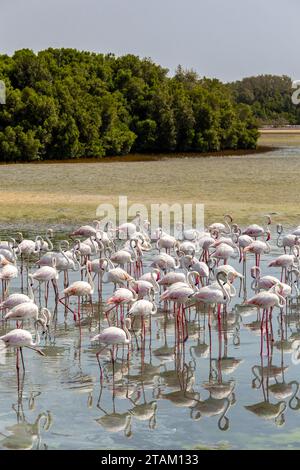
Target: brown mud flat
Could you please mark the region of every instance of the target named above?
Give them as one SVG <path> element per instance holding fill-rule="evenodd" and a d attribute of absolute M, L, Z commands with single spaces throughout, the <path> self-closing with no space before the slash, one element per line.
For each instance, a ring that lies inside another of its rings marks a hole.
<path fill-rule="evenodd" d="M 171 159 L 194 158 L 216 157 L 235 156 L 245 156 L 269 152 L 274 150 L 274 147 L 265 145 L 260 145 L 255 149 L 224 150 L 222 151 L 198 153 L 188 152 L 169 153 L 137 154 L 130 154 L 122 156 L 108 156 L 101 158 L 83 158 L 73 159 L 51 160 L 24 162 L 15 162 L 9 163 L 5 162 L 1 162 L 0 165 L 31 164 L 37 165 L 42 164 L 67 164 L 72 163 L 72 164 L 105 163 L 122 162 L 126 163 L 135 162 L 140 162 L 159 161 Z"/>

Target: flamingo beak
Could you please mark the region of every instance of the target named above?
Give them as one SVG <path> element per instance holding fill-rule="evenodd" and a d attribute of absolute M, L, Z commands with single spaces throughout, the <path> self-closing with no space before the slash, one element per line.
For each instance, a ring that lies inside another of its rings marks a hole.
<path fill-rule="evenodd" d="M 39 350 L 41 349 L 35 348 L 35 351 L 41 355 L 41 356 L 45 356 L 46 355 L 42 352 L 44 351 Z"/>

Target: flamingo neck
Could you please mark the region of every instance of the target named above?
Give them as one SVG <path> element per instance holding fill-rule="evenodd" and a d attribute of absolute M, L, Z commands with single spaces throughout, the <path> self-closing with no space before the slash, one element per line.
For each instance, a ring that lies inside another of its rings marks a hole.
<path fill-rule="evenodd" d="M 127 343 L 128 345 L 131 341 L 131 335 L 127 327 L 126 323 L 125 322 L 124 328 L 123 328 L 126 335 Z"/>

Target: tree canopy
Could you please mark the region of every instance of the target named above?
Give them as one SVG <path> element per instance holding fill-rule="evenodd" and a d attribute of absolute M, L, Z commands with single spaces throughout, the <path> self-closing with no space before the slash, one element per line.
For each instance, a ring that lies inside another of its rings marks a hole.
<path fill-rule="evenodd" d="M 231 83 L 229 87 L 233 94 L 235 101 L 240 104 L 245 104 L 250 106 L 257 120 L 259 125 L 273 125 L 278 126 L 283 125 L 300 124 L 300 107 L 292 103 L 292 80 L 289 76 L 259 75 L 261 76 L 243 78 L 243 80 Z"/>
<path fill-rule="evenodd" d="M 0 79 L 5 81 L 7 93 L 6 104 L 0 106 L 0 161 L 22 161 L 90 157 L 104 157 L 110 155 L 122 155 L 131 152 L 158 152 L 191 151 L 204 152 L 243 148 L 255 148 L 258 136 L 257 127 L 251 108 L 253 103 L 239 99 L 237 92 L 219 81 L 198 77 L 194 71 L 185 71 L 179 66 L 173 78 L 168 76 L 168 70 L 154 63 L 149 59 L 141 59 L 133 54 L 120 57 L 79 51 L 72 49 L 50 49 L 36 53 L 28 49 L 18 50 L 12 57 L 0 54 Z"/>

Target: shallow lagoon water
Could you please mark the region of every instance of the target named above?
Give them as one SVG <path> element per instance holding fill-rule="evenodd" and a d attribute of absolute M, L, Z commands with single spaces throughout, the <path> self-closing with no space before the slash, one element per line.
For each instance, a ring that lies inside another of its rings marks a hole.
<path fill-rule="evenodd" d="M 148 334 L 144 349 L 138 349 L 135 338 L 128 363 L 126 350 L 118 349 L 118 356 L 113 375 L 109 352 L 100 357 L 104 369 L 104 379 L 101 387 L 99 369 L 95 354 L 98 346 L 91 346 L 90 338 L 99 330 L 99 317 L 102 328 L 107 326 L 102 305 L 96 292 L 94 296 L 94 312 L 92 316 L 89 305 L 83 305 L 83 316 L 80 329 L 69 313 L 65 318 L 64 306 L 59 305 L 51 330 L 51 338 L 41 340 L 44 358 L 29 350 L 24 350 L 26 370 L 25 376 L 19 375 L 19 393 L 14 352 L 10 351 L 0 357 L 0 448 L 5 449 L 160 449 L 226 448 L 233 449 L 300 448 L 300 407 L 296 399 L 289 404 L 290 397 L 283 400 L 273 395 L 271 384 L 294 381 L 293 390 L 297 391 L 300 378 L 300 365 L 293 364 L 286 341 L 300 337 L 300 308 L 291 308 L 280 317 L 278 308 L 273 314 L 274 345 L 271 358 L 260 357 L 260 334 L 255 333 L 247 326 L 258 318 L 256 310 L 238 315 L 235 306 L 243 301 L 237 297 L 233 299 L 228 310 L 227 321 L 223 320 L 221 338 L 218 334 L 216 318 L 212 322 L 211 341 L 205 312 L 192 310 L 189 325 L 189 338 L 181 352 L 174 355 L 174 322 L 172 316 L 161 310 L 152 319 L 152 338 L 150 343 Z M 244 407 L 264 402 L 260 412 L 271 408 L 267 403 L 277 404 L 284 400 L 286 410 L 277 417 L 267 420 Z M 233 391 L 228 400 L 212 398 L 205 387 L 209 383 L 231 382 Z M 276 246 L 274 233 L 271 254 L 262 256 L 262 269 L 265 274 L 268 261 L 282 252 Z M 264 380 L 254 379 L 253 366 L 264 367 Z M 112 285 L 104 285 L 102 301 L 112 293 Z M 11 324 L 0 328 L 1 335 L 15 326 Z M 19 282 L 11 285 L 11 292 L 19 290 Z M 145 271 L 149 270 L 149 258 L 145 255 Z M 51 297 L 49 305 L 53 313 L 54 300 L 50 289 Z M 253 255 L 249 255 L 248 267 L 254 264 Z M 280 275 L 279 270 L 272 268 L 272 275 Z M 76 273 L 71 276 L 70 282 L 79 278 Z M 235 259 L 232 264 L 240 271 Z M 274 365 L 278 368 L 274 380 Z M 58 284 L 62 291 L 62 278 Z M 221 418 L 226 408 L 225 418 Z"/>

